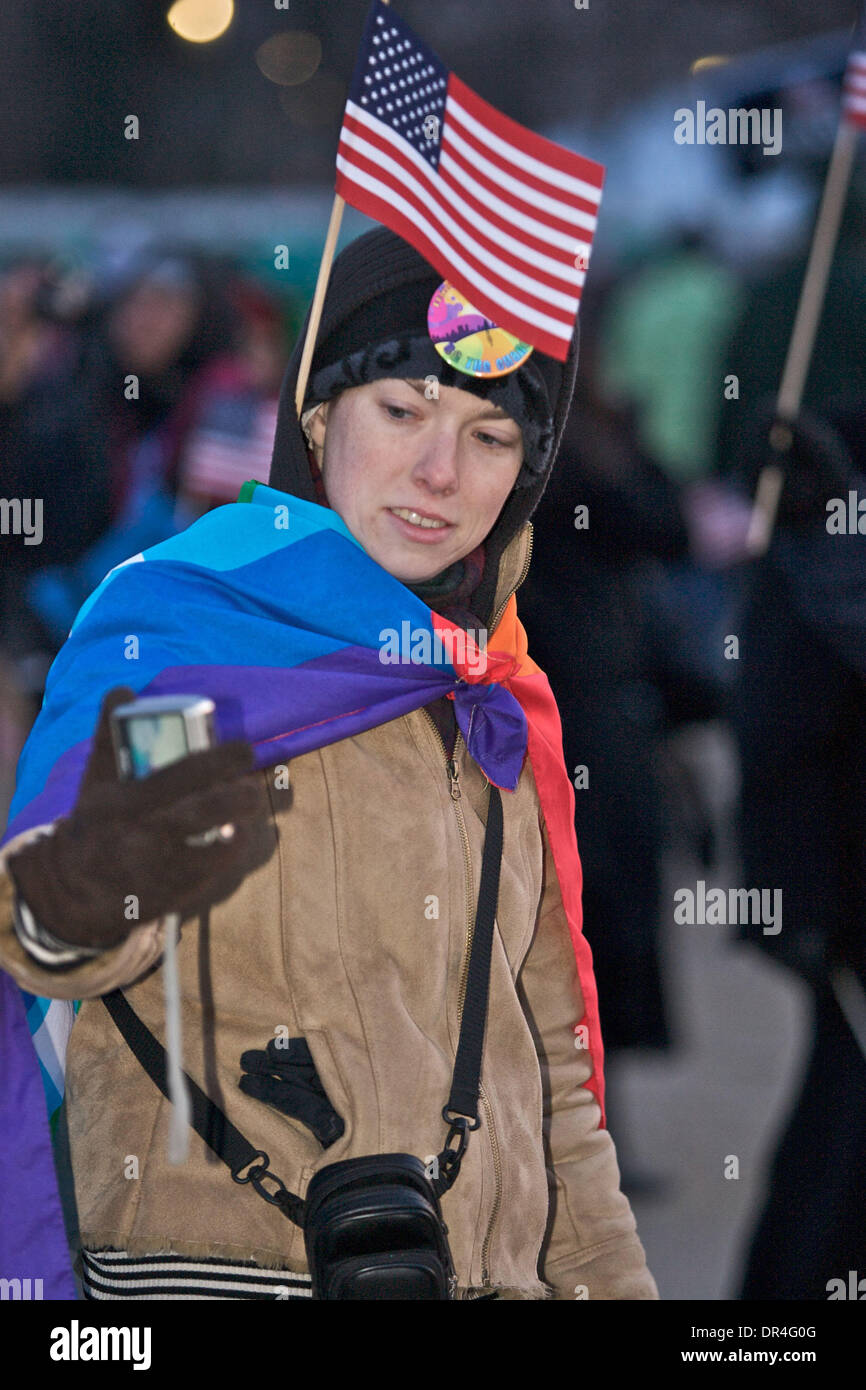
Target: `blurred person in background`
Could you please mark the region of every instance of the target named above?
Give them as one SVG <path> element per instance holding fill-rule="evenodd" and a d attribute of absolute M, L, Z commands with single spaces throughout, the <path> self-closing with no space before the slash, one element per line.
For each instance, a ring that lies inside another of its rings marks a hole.
<path fill-rule="evenodd" d="M 741 927 L 739 936 L 754 943 L 809 986 L 812 1015 L 810 1052 L 801 1084 L 771 1165 L 763 1210 L 751 1242 L 740 1296 L 744 1299 L 827 1299 L 832 1282 L 866 1266 L 866 1203 L 861 1195 L 866 1157 L 866 837 L 866 767 L 863 736 L 866 690 L 866 520 L 859 530 L 855 499 L 866 497 L 866 325 L 857 307 L 866 293 L 866 179 L 855 166 L 799 413 L 781 457 L 767 443 L 805 269 L 805 255 L 789 256 L 754 283 L 727 350 L 725 371 L 738 373 L 741 401 L 727 403 L 719 422 L 718 465 L 751 498 L 763 463 L 781 463 L 785 480 L 771 546 L 745 579 L 732 712 L 740 763 L 739 835 L 745 884 L 781 890 L 784 914 L 779 934 L 764 934 L 760 927 Z M 840 530 L 833 514 L 843 506 L 848 520 L 854 495 L 854 530 Z"/>
<path fill-rule="evenodd" d="M 192 517 L 215 506 L 236 501 L 242 484 L 250 479 L 267 480 L 270 467 L 280 388 L 288 354 L 286 326 L 280 308 L 261 286 L 239 276 L 230 287 L 229 298 L 237 316 L 236 351 L 217 358 L 202 374 L 194 419 L 181 451 L 178 468 L 178 497 Z"/>
<path fill-rule="evenodd" d="M 769 552 L 753 567 L 744 617 L 733 712 L 741 765 L 740 836 L 744 883 L 782 891 L 782 931 L 768 935 L 758 926 L 742 926 L 738 933 L 804 981 L 811 991 L 813 1037 L 805 1072 L 770 1169 L 764 1208 L 752 1240 L 740 1298 L 820 1300 L 833 1296 L 833 1279 L 847 1284 L 849 1270 L 866 1270 L 866 1202 L 863 1195 L 866 1148 L 866 747 L 863 732 L 866 715 L 866 393 L 828 399 L 821 416 L 802 411 L 783 459 L 785 479 L 775 533 Z M 753 413 L 738 456 L 745 485 L 753 483 L 773 415 L 771 400 Z M 852 511 L 851 498 L 864 499 L 862 513 Z"/>
<path fill-rule="evenodd" d="M 48 258 L 13 254 L 0 271 L 0 489 L 5 499 L 28 499 L 31 505 L 43 497 L 32 488 L 38 451 L 40 401 L 50 401 L 53 383 L 67 372 L 76 352 L 74 321 L 88 290 L 85 281 L 63 273 Z M 23 577 L 43 562 L 42 557 L 59 538 L 45 536 L 44 520 L 27 539 L 11 533 L 3 536 L 3 563 L 0 569 L 0 806 L 4 812 L 12 793 L 15 765 L 34 711 L 27 697 L 29 691 L 40 688 L 51 657 L 33 651 L 36 644 L 22 629 L 23 608 L 20 593 Z M 31 524 L 37 514 L 31 509 Z M 69 518 L 74 529 L 76 517 Z"/>
<path fill-rule="evenodd" d="M 636 447 L 681 491 L 681 504 L 694 533 L 703 535 L 701 555 L 688 548 L 643 572 L 645 610 L 654 617 L 655 640 L 678 645 L 678 666 L 699 671 L 703 680 L 723 683 L 730 674 L 729 664 L 719 658 L 724 633 L 731 631 L 729 616 L 736 608 L 738 583 L 728 571 L 743 555 L 747 518 L 741 497 L 715 472 L 715 444 L 721 411 L 729 409 L 724 369 L 726 346 L 743 309 L 745 293 L 740 277 L 713 248 L 711 237 L 696 225 L 681 225 L 664 242 L 648 248 L 636 266 L 628 269 L 610 288 L 600 311 L 597 379 L 600 398 L 630 421 Z"/>
<path fill-rule="evenodd" d="M 28 374 L 19 373 L 17 391 L 0 414 L 0 440 L 9 495 L 42 499 L 44 512 L 42 544 L 15 547 L 6 570 L 2 611 L 2 642 L 28 693 L 38 700 L 47 664 L 62 643 L 84 598 L 112 566 L 178 530 L 187 518 L 175 514 L 177 459 L 193 418 L 197 377 L 208 362 L 231 346 L 234 316 L 221 288 L 223 275 L 217 265 L 191 252 L 151 247 L 137 256 L 102 304 L 90 293 L 62 332 L 54 323 L 46 332 L 54 346 Z M 62 282 L 52 297 L 42 294 L 42 314 L 57 319 L 64 299 Z"/>

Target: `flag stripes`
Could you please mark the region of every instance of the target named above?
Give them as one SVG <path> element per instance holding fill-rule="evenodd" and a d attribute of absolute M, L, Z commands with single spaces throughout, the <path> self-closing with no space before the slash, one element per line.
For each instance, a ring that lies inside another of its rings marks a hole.
<path fill-rule="evenodd" d="M 853 50 L 849 55 L 844 79 L 842 107 L 843 117 L 861 128 L 866 128 L 866 51 Z"/>
<path fill-rule="evenodd" d="M 444 66 L 401 19 L 375 0 L 367 25 L 344 114 L 337 155 L 336 191 L 348 202 L 404 237 L 494 323 L 560 360 L 567 359 L 596 226 L 604 174 L 603 166 L 528 130 L 487 103 Z"/>

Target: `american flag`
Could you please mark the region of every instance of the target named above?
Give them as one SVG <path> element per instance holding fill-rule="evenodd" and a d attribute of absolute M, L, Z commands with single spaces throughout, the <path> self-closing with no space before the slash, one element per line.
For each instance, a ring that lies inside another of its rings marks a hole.
<path fill-rule="evenodd" d="M 855 32 L 844 76 L 842 107 L 843 118 L 862 129 L 866 129 L 866 8 L 864 8 Z"/>
<path fill-rule="evenodd" d="M 267 478 L 269 474 L 278 407 L 277 401 L 268 399 L 257 400 L 229 397 L 217 400 L 188 439 L 179 467 L 179 487 L 185 496 L 208 500 L 212 505 L 235 501 L 242 484 L 249 478 Z"/>
<path fill-rule="evenodd" d="M 473 93 L 382 0 L 373 0 L 345 110 L 338 148 L 336 190 L 347 202 L 403 237 L 492 321 L 542 351 L 564 362 L 574 330 L 597 218 L 604 173 L 603 165 L 571 152 L 516 123 Z"/>

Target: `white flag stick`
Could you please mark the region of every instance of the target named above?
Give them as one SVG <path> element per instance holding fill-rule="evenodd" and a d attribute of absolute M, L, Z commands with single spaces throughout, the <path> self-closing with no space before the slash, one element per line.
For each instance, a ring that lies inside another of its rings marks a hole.
<path fill-rule="evenodd" d="M 176 949 L 180 922 L 179 914 L 172 913 L 165 916 L 165 946 L 163 962 L 166 1026 L 167 1079 L 171 1108 L 167 1152 L 168 1162 L 173 1165 L 185 1164 L 189 1151 L 189 1128 L 191 1124 L 191 1101 L 183 1070 L 179 980 Z"/>
<path fill-rule="evenodd" d="M 770 433 L 770 444 L 782 455 L 791 445 L 791 434 L 783 422 L 794 421 L 799 411 L 823 304 L 856 149 L 858 129 L 843 116 L 838 128 L 823 193 L 777 400 L 776 411 L 779 422 Z M 762 555 L 769 546 L 784 479 L 782 466 L 769 463 L 760 472 L 746 543 L 752 556 Z"/>

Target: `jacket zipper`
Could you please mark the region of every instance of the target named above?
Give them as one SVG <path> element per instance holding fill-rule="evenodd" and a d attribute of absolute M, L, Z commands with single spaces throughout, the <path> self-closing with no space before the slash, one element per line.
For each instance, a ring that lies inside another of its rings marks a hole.
<path fill-rule="evenodd" d="M 490 631 L 491 635 L 495 630 L 510 599 L 521 586 L 526 578 L 530 565 L 534 541 L 534 529 L 531 522 L 530 526 L 528 550 L 522 571 L 514 587 L 501 605 L 491 624 Z"/>
<path fill-rule="evenodd" d="M 480 1087 L 480 1100 L 485 1112 L 487 1119 L 494 1165 L 495 1189 L 493 1207 L 482 1247 L 482 1284 L 489 1284 L 490 1280 L 488 1260 L 490 1245 L 495 1224 L 497 1220 L 501 1204 L 502 1186 L 501 1156 L 491 1107 L 483 1087 Z"/>
<path fill-rule="evenodd" d="M 459 772 L 456 758 L 448 759 L 444 743 L 434 720 L 427 710 L 422 708 L 442 749 L 450 785 L 450 794 L 454 807 L 462 842 L 465 873 L 464 877 L 467 936 L 462 966 L 458 1002 L 458 1027 L 462 1015 L 474 927 L 471 891 L 472 873 L 469 841 L 460 801 Z M 455 755 L 463 739 L 462 732 L 458 730 L 454 748 Z"/>
<path fill-rule="evenodd" d="M 463 845 L 464 857 L 467 919 L 467 935 L 463 958 L 458 999 L 458 1029 L 462 1018 L 474 930 L 474 918 L 472 910 L 471 884 L 472 880 L 469 842 L 460 801 L 462 795 L 459 784 L 459 768 L 455 757 L 448 760 L 444 743 L 435 722 L 425 708 L 424 713 L 429 720 L 442 749 L 450 784 L 451 799 L 454 805 Z M 483 1088 L 479 1086 L 479 1099 L 486 1117 L 494 1165 L 495 1187 L 493 1206 L 482 1246 L 482 1285 L 490 1283 L 488 1262 L 491 1237 L 501 1204 L 502 1186 L 501 1157 L 492 1109 Z M 454 749 L 455 755 L 462 738 L 462 732 L 458 731 Z"/>

